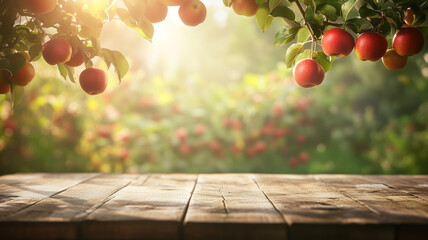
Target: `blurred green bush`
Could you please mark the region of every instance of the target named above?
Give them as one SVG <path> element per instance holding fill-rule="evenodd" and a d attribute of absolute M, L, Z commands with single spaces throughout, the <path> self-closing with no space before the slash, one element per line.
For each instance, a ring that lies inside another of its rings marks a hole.
<path fill-rule="evenodd" d="M 119 86 L 98 97 L 85 96 L 78 88 L 49 77 L 37 79 L 14 110 L 5 98 L 1 102 L 0 173 L 28 171 L 176 172 L 251 172 L 298 173 L 428 173 L 428 151 L 426 145 L 428 141 L 428 101 L 427 80 L 421 73 L 421 66 L 426 69 L 427 64 L 421 55 L 411 61 L 405 71 L 387 72 L 380 64 L 360 62 L 353 57 L 338 61 L 321 86 L 310 89 L 298 88 L 282 64 L 273 72 L 263 75 L 247 74 L 242 81 L 228 83 L 208 82 L 196 75 L 178 79 L 156 76 L 151 79 L 135 74 Z M 50 76 L 47 69 L 43 76 Z"/>
<path fill-rule="evenodd" d="M 389 71 L 380 63 L 360 62 L 354 55 L 337 60 L 321 86 L 309 89 L 299 88 L 293 81 L 290 71 L 281 62 L 285 51 L 274 50 L 269 38 L 260 34 L 254 23 L 245 23 L 246 28 L 238 28 L 240 21 L 250 21 L 231 17 L 227 26 L 211 24 L 208 16 L 206 29 L 200 28 L 202 38 L 198 41 L 210 46 L 203 55 L 204 48 L 196 45 L 197 40 L 186 43 L 196 47 L 196 59 L 189 63 L 177 57 L 180 53 L 174 53 L 177 72 L 166 72 L 173 67 L 143 60 L 140 53 L 149 48 L 144 46 L 131 52 L 131 72 L 121 85 L 109 88 L 105 94 L 93 97 L 85 95 L 78 86 L 60 80 L 54 68 L 39 63 L 37 77 L 26 90 L 19 104 L 12 108 L 7 96 L 0 96 L 0 174 L 37 171 L 58 172 L 96 171 L 107 172 L 247 172 L 292 173 L 362 173 L 366 174 L 387 173 L 428 174 L 428 58 L 427 43 L 423 53 L 411 58 L 405 70 Z M 215 32 L 236 30 L 235 34 L 218 36 L 224 49 L 216 49 Z M 186 36 L 193 40 L 197 34 L 190 29 Z M 108 37 L 112 45 L 120 35 Z M 149 69 L 145 73 L 135 66 Z M 123 46 L 136 46 L 131 41 Z M 175 39 L 182 44 L 184 39 Z M 221 62 L 225 65 L 220 72 Z"/>

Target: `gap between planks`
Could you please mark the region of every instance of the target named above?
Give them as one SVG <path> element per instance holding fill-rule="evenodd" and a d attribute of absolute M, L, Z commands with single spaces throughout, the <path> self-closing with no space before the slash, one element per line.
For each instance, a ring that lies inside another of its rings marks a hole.
<path fill-rule="evenodd" d="M 101 175 L 100 173 L 92 173 L 94 174 L 89 174 L 84 178 L 74 184 L 71 185 L 61 190 L 54 193 L 41 198 L 35 201 L 34 202 L 24 206 L 21 208 L 17 209 L 17 211 L 13 213 L 4 215 L 0 218 L 6 218 L 14 216 L 24 211 L 28 208 L 33 206 L 45 200 L 53 197 L 66 191 L 67 190 L 80 184 L 90 180 Z M 21 181 L 17 182 L 15 182 L 9 185 L 15 186 L 23 182 Z M 6 175 L 9 176 L 18 176 L 21 174 L 14 174 L 12 175 Z M 47 175 L 45 174 L 40 174 L 40 176 Z"/>

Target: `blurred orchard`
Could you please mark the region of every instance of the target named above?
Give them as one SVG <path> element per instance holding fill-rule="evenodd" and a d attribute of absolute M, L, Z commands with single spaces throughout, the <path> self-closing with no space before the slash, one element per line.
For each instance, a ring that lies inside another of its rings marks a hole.
<path fill-rule="evenodd" d="M 103 46 L 121 51 L 129 60 L 130 70 L 120 85 L 115 79 L 114 72 L 109 71 L 109 86 L 104 94 L 95 96 L 86 95 L 76 84 L 62 79 L 56 68 L 40 61 L 34 64 L 38 74 L 13 106 L 8 95 L 0 95 L 0 174 L 33 171 L 62 172 L 95 171 L 120 173 L 153 172 L 255 172 L 278 173 L 407 173 L 411 174 L 428 173 L 428 43 L 420 54 L 411 58 L 403 70 L 388 71 L 380 61 L 373 63 L 359 61 L 354 52 L 348 58 L 336 59 L 334 69 L 328 72 L 321 87 L 306 89 L 297 86 L 284 62 L 284 48 L 273 47 L 274 35 L 280 28 L 281 23 L 275 19 L 271 28 L 264 34 L 258 29 L 254 19 L 237 16 L 232 10 L 223 6 L 221 1 L 205 1 L 208 9 L 207 20 L 196 29 L 182 25 L 176 10 L 172 8 L 165 21 L 157 24 L 153 44 L 143 40 L 138 34 L 120 22 L 113 22 L 106 25 L 99 40 Z M 107 70 L 106 63 L 94 61 L 94 66 Z"/>

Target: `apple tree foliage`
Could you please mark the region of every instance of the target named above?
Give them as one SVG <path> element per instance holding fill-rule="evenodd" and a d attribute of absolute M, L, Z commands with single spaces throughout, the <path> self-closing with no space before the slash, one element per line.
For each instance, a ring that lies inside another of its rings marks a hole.
<path fill-rule="evenodd" d="M 63 37 L 69 40 L 73 49 L 83 49 L 86 67 L 91 67 L 93 58 L 98 57 L 105 61 L 107 67 L 113 66 L 117 73 L 119 80 L 126 75 L 129 65 L 123 54 L 115 50 L 104 48 L 100 45 L 99 37 L 104 25 L 111 21 L 119 19 L 129 27 L 136 30 L 143 38 L 151 41 L 155 31 L 153 24 L 144 16 L 144 5 L 142 0 L 114 0 L 96 1 L 98 8 L 94 9 L 90 5 L 91 1 L 75 0 L 58 0 L 54 11 L 41 15 L 37 15 L 28 11 L 25 7 L 25 0 L 0 0 L 0 68 L 14 74 L 24 67 L 25 57 L 16 53 L 24 51 L 28 52 L 32 62 L 40 59 L 43 44 L 51 38 Z M 255 18 L 257 24 L 264 33 L 272 23 L 273 18 L 282 18 L 285 27 L 276 34 L 274 45 L 279 46 L 292 43 L 287 49 L 285 61 L 289 68 L 297 61 L 311 56 L 322 65 L 326 72 L 331 68 L 335 57 L 329 57 L 324 54 L 319 46 L 320 40 L 325 32 L 333 26 L 342 27 L 356 35 L 369 31 L 376 31 L 386 36 L 390 44 L 395 32 L 404 25 L 404 13 L 407 8 L 411 8 L 414 12 L 415 20 L 413 25 L 422 28 L 425 33 L 428 20 L 428 2 L 423 0 L 299 0 L 255 0 L 259 6 Z M 75 78 L 74 68 L 59 63 L 57 66 L 61 76 L 74 82 Z M 229 7 L 233 4 L 233 0 L 223 0 L 224 5 Z M 18 94 L 20 88 L 14 87 L 13 94 Z"/>

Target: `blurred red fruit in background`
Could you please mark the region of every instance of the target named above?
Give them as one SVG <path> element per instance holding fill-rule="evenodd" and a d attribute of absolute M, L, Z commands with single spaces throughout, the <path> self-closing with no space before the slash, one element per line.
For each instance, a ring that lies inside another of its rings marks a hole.
<path fill-rule="evenodd" d="M 302 162 L 307 162 L 309 158 L 309 154 L 306 152 L 300 152 L 299 156 L 299 160 Z"/>
<path fill-rule="evenodd" d="M 175 133 L 175 137 L 181 141 L 185 141 L 188 135 L 188 133 L 186 129 L 184 128 L 179 128 Z"/>
<path fill-rule="evenodd" d="M 205 126 L 201 124 L 197 124 L 195 127 L 195 134 L 199 136 L 204 134 L 205 132 Z"/>

